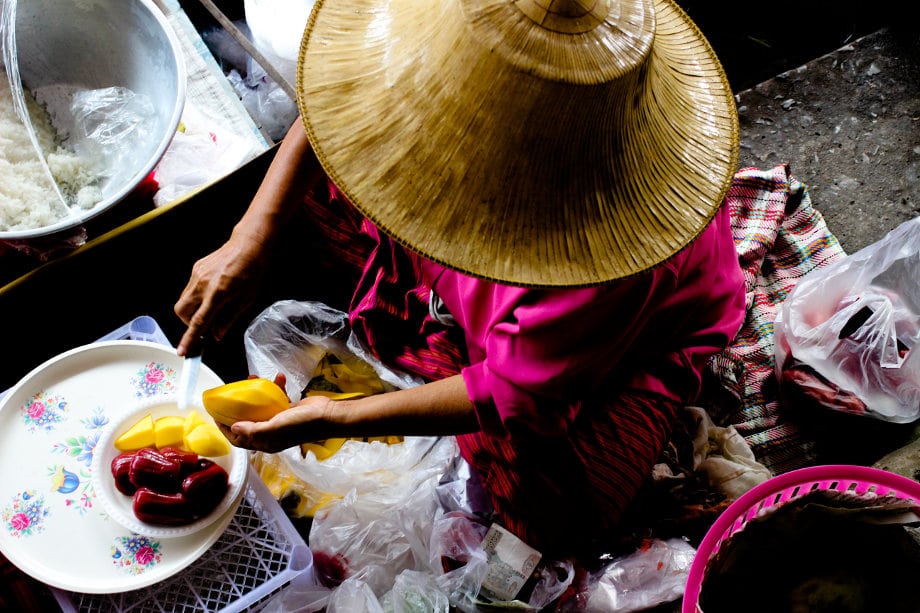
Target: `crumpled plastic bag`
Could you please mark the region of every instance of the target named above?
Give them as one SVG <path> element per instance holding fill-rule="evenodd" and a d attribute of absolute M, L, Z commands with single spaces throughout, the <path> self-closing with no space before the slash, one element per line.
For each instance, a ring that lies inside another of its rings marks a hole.
<path fill-rule="evenodd" d="M 314 581 L 302 579 L 285 587 L 266 606 L 266 611 L 308 613 L 312 611 L 442 611 L 446 603 L 455 610 L 470 613 L 481 610 L 480 591 L 489 569 L 489 560 L 481 542 L 488 528 L 488 520 L 464 503 L 470 499 L 456 495 L 465 489 L 464 462 L 459 456 L 455 438 L 440 438 L 418 464 L 400 477 L 385 479 L 375 489 L 368 481 L 363 492 L 353 489 L 340 499 L 329 502 L 316 512 L 308 540 L 313 554 Z M 492 606 L 508 606 L 516 609 L 539 610 L 558 598 L 572 582 L 574 572 L 570 562 L 547 561 L 540 579 L 536 583 L 527 602 L 488 603 Z"/>
<path fill-rule="evenodd" d="M 405 437 L 402 443 L 392 444 L 347 440 L 337 452 L 327 459 L 320 461 L 310 452 L 303 458 L 299 447 L 293 447 L 280 453 L 284 464 L 294 476 L 318 490 L 341 497 L 354 491 L 358 494 L 364 494 L 387 488 L 399 486 L 405 488 L 413 486 L 432 475 L 445 471 L 445 463 L 458 453 L 455 440 L 451 438 L 421 437 Z"/>
<path fill-rule="evenodd" d="M 338 450 L 324 460 L 296 445 L 277 454 L 255 454 L 254 463 L 276 498 L 293 493 L 301 497 L 297 510 L 313 517 L 309 539 L 318 584 L 301 581 L 285 588 L 266 606 L 269 611 L 328 611 L 439 611 L 445 602 L 459 611 L 473 613 L 482 603 L 477 599 L 490 567 L 481 541 L 488 527 L 483 521 L 490 511 L 485 493 L 460 455 L 456 437 L 404 437 L 400 443 L 346 440 Z M 271 379 L 279 372 L 286 375 L 288 397 L 298 399 L 315 384 L 314 375 L 325 371 L 324 363 L 332 356 L 375 393 L 417 385 L 422 381 L 390 370 L 370 355 L 351 333 L 346 314 L 321 303 L 290 301 L 277 302 L 253 319 L 244 338 L 250 373 Z M 545 571 L 534 586 L 527 603 L 515 601 L 508 606 L 536 610 L 550 603 L 568 587 L 574 575 L 571 563 L 545 561 Z"/>
<path fill-rule="evenodd" d="M 159 207 L 170 203 L 191 192 L 228 174 L 261 153 L 261 148 L 226 129 L 220 121 L 208 116 L 191 100 L 187 100 L 184 109 L 179 129 L 154 170 L 154 177 L 160 187 L 154 197 L 154 204 Z"/>
<path fill-rule="evenodd" d="M 330 354 L 354 372 L 376 375 L 384 391 L 411 387 L 422 383 L 420 378 L 390 370 L 366 350 L 349 327 L 348 314 L 319 302 L 286 300 L 274 303 L 254 318 L 243 335 L 249 373 L 270 379 L 280 372 L 286 376 L 286 392 L 292 400 L 299 400 L 324 356 Z"/>
<path fill-rule="evenodd" d="M 410 570 L 405 570 L 397 576 L 392 589 L 383 596 L 381 603 L 383 610 L 387 613 L 448 613 L 450 605 L 447 595 L 441 592 L 436 578 L 433 574 Z"/>
<path fill-rule="evenodd" d="M 227 79 L 239 97 L 243 105 L 254 119 L 274 142 L 282 140 L 298 115 L 296 101 L 291 100 L 286 93 L 255 60 L 250 58 L 245 76 L 232 69 L 227 75 Z"/>
<path fill-rule="evenodd" d="M 647 542 L 636 552 L 614 560 L 593 576 L 585 611 L 589 613 L 627 613 L 649 609 L 658 605 L 676 600 L 682 596 L 696 550 L 684 540 L 675 538 L 666 540 L 654 539 Z"/>
<path fill-rule="evenodd" d="M 309 544 L 314 554 L 314 568 L 320 583 L 332 587 L 351 577 L 359 575 L 380 595 L 389 590 L 401 570 L 427 570 L 428 550 L 414 552 L 413 547 L 427 542 L 438 510 L 437 484 L 458 453 L 455 439 L 447 437 L 439 440 L 420 462 L 397 478 L 382 480 L 379 486 L 359 493 L 355 487 L 339 501 L 326 506 L 317 512 L 310 530 Z M 416 559 L 421 560 L 423 566 L 417 566 Z"/>
<path fill-rule="evenodd" d="M 900 225 L 879 241 L 851 255 L 810 273 L 801 279 L 779 309 L 775 322 L 776 358 L 777 375 L 786 396 L 796 394 L 824 408 L 868 416 L 895 423 L 908 423 L 920 417 L 920 351 L 915 350 L 920 337 L 920 221 L 919 217 Z"/>

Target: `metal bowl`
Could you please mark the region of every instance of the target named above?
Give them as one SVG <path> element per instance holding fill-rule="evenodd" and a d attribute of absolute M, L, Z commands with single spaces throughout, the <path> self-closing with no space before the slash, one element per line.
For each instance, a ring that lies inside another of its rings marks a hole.
<path fill-rule="evenodd" d="M 68 217 L 45 227 L 18 231 L 0 231 L 0 239 L 21 239 L 47 235 L 76 226 L 108 209 L 123 199 L 147 176 L 161 158 L 175 134 L 184 107 L 186 92 L 186 74 L 184 58 L 177 36 L 161 11 L 152 0 L 31 0 L 18 3 L 14 22 L 19 72 L 24 88 L 33 91 L 45 86 L 63 86 L 94 90 L 120 86 L 149 99 L 155 112 L 144 123 L 144 128 L 128 150 L 106 172 L 100 187 L 102 199 L 90 209 L 76 210 Z"/>

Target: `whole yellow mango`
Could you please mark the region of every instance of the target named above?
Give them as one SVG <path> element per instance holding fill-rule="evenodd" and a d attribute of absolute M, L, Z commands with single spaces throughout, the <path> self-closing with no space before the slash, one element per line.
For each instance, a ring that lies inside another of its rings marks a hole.
<path fill-rule="evenodd" d="M 238 421 L 265 421 L 282 411 L 290 408 L 290 402 L 284 391 L 272 381 L 262 378 L 254 378 L 229 383 L 203 391 L 202 399 L 204 407 L 214 420 L 222 424 L 229 426 Z"/>

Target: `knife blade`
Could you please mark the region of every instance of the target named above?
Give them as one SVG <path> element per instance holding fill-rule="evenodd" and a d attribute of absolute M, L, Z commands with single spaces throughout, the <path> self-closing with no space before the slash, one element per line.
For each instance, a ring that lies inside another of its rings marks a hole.
<path fill-rule="evenodd" d="M 202 357 L 201 345 L 199 343 L 197 350 L 194 354 L 187 354 L 183 360 L 182 367 L 177 385 L 177 390 L 176 397 L 179 410 L 183 411 L 193 405 L 194 394 L 200 369 Z"/>

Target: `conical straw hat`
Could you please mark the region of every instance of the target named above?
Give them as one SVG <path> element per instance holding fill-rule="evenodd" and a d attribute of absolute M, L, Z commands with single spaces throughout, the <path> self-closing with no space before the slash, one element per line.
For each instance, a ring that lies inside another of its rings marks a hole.
<path fill-rule="evenodd" d="M 427 258 L 477 277 L 524 286 L 588 286 L 636 274 L 661 263 L 692 241 L 706 226 L 722 202 L 738 161 L 738 123 L 733 97 L 720 64 L 698 28 L 668 0 L 318 0 L 302 40 L 297 87 L 301 117 L 321 164 L 353 204 L 388 235 Z"/>

